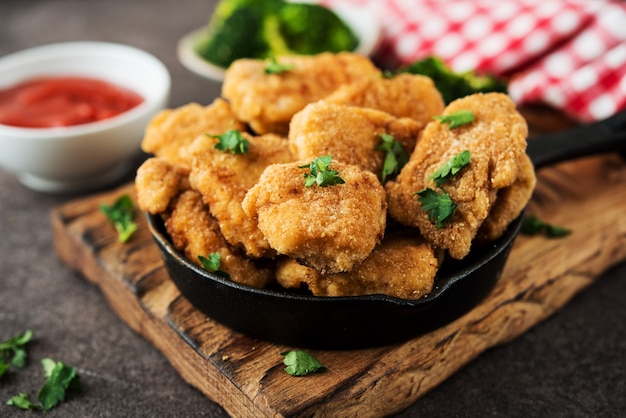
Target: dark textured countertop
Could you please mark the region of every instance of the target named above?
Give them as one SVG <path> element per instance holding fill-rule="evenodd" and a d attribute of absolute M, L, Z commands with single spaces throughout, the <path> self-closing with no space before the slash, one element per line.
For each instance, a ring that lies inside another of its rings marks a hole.
<path fill-rule="evenodd" d="M 0 416 L 97 417 L 223 417 L 227 412 L 181 379 L 162 354 L 127 327 L 110 309 L 97 288 L 70 271 L 55 256 L 49 218 L 50 209 L 76 197 L 41 194 L 25 188 L 10 174 L 0 170 L 0 341 L 30 328 L 35 332 L 35 340 L 29 345 L 30 363 L 25 369 L 5 376 L 0 383 Z M 483 417 L 487 416 L 604 417 L 625 416 L 626 407 L 626 263 L 605 273 L 596 283 L 578 295 L 561 310 L 514 341 L 486 352 L 397 416 Z M 190 73 L 176 59 L 176 41 L 192 29 L 205 25 L 216 1 L 184 0 L 173 2 L 162 0 L 69 0 L 47 1 L 3 0 L 0 4 L 0 56 L 42 44 L 64 41 L 95 40 L 125 43 L 147 50 L 165 62 L 173 76 L 171 108 L 193 101 L 208 105 L 219 93 L 219 85 Z M 48 413 L 22 411 L 5 405 L 9 397 L 25 391 L 34 396 L 42 383 L 42 372 L 38 362 L 45 357 L 51 357 L 76 367 L 81 375 L 82 390 Z"/>

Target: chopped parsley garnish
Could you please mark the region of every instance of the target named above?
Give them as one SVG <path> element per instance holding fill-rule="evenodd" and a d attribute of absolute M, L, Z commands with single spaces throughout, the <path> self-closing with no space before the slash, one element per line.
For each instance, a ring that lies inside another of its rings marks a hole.
<path fill-rule="evenodd" d="M 421 191 L 415 193 L 419 196 L 418 200 L 422 205 L 422 209 L 427 212 L 430 220 L 435 223 L 437 229 L 443 228 L 452 218 L 457 208 L 457 206 L 446 191 L 442 189 L 441 194 L 431 188 L 427 188 Z"/>
<path fill-rule="evenodd" d="M 79 386 L 79 376 L 74 368 L 66 365 L 62 362 L 56 362 L 49 358 L 43 358 L 42 363 L 46 380 L 38 394 L 38 399 L 42 406 L 43 410 L 48 410 L 64 400 L 66 392 L 69 388 L 77 389 Z"/>
<path fill-rule="evenodd" d="M 443 184 L 449 180 L 462 169 L 470 163 L 471 157 L 470 151 L 465 150 L 454 157 L 448 161 L 441 167 L 434 172 L 428 179 L 434 180 L 437 186 L 439 187 Z"/>
<path fill-rule="evenodd" d="M 293 376 L 304 376 L 316 372 L 320 372 L 326 370 L 325 366 L 320 363 L 317 359 L 306 351 L 298 350 L 289 351 L 281 353 L 284 357 L 283 363 L 286 365 L 285 372 Z"/>
<path fill-rule="evenodd" d="M 278 62 L 275 56 L 271 56 L 267 62 L 264 68 L 265 74 L 279 74 L 290 71 L 295 68 L 293 64 L 282 64 Z"/>
<path fill-rule="evenodd" d="M 33 334 L 31 330 L 28 330 L 23 333 L 0 343 L 0 378 L 7 372 L 10 366 L 18 368 L 24 368 L 26 364 L 27 354 L 25 347 L 28 342 L 31 341 Z"/>
<path fill-rule="evenodd" d="M 219 253 L 212 253 L 207 255 L 207 257 L 202 256 L 198 256 L 198 258 L 202 264 L 203 268 L 218 275 L 227 279 L 230 279 L 230 275 L 222 270 L 220 269 L 221 263 L 221 257 Z"/>
<path fill-rule="evenodd" d="M 445 115 L 439 115 L 432 117 L 442 123 L 448 123 L 450 130 L 466 124 L 473 122 L 475 119 L 473 112 L 469 110 L 461 110 Z"/>
<path fill-rule="evenodd" d="M 344 184 L 345 182 L 339 175 L 338 171 L 329 169 L 330 167 L 332 156 L 330 155 L 319 157 L 314 160 L 314 161 L 307 165 L 299 166 L 299 168 L 309 168 L 309 173 L 304 173 L 304 183 L 307 188 L 316 184 L 321 187 L 334 186 L 332 185 Z"/>
<path fill-rule="evenodd" d="M 25 410 L 36 410 L 41 408 L 41 406 L 32 402 L 28 394 L 23 392 L 9 399 L 6 404 L 12 406 Z"/>
<path fill-rule="evenodd" d="M 448 161 L 428 178 L 434 181 L 438 189 L 440 189 L 441 193 L 429 188 L 416 192 L 418 196 L 418 201 L 422 204 L 422 209 L 428 213 L 430 221 L 435 223 L 437 229 L 443 228 L 452 218 L 457 208 L 457 204 L 453 201 L 449 195 L 441 186 L 448 181 L 465 167 L 470 164 L 471 158 L 470 151 L 465 150 Z"/>
<path fill-rule="evenodd" d="M 114 226 L 118 233 L 118 241 L 122 243 L 126 242 L 138 228 L 137 224 L 133 221 L 134 207 L 132 199 L 127 195 L 122 195 L 115 201 L 113 205 L 100 204 L 100 209 Z"/>
<path fill-rule="evenodd" d="M 37 409 L 50 410 L 65 399 L 66 391 L 70 389 L 78 389 L 80 385 L 79 378 L 75 368 L 68 366 L 61 362 L 56 362 L 49 358 L 45 358 L 41 361 L 46 379 L 37 396 L 38 404 L 31 401 L 28 394 L 22 393 L 13 397 L 7 401 L 7 405 L 14 406 L 21 409 L 30 410 Z"/>
<path fill-rule="evenodd" d="M 220 135 L 206 134 L 209 137 L 218 139 L 218 143 L 216 143 L 214 148 L 225 152 L 229 152 L 233 154 L 247 154 L 249 147 L 249 142 L 238 129 L 231 129 Z"/>
<path fill-rule="evenodd" d="M 382 140 L 381 144 L 375 149 L 385 153 L 385 157 L 383 167 L 381 174 L 381 182 L 384 184 L 386 180 L 397 175 L 408 161 L 410 157 L 400 142 L 395 140 L 393 136 L 385 133 L 379 135 Z"/>
<path fill-rule="evenodd" d="M 521 232 L 526 235 L 543 235 L 550 238 L 559 238 L 571 234 L 571 230 L 563 227 L 550 224 L 533 215 L 529 215 L 524 218 L 521 228 Z"/>

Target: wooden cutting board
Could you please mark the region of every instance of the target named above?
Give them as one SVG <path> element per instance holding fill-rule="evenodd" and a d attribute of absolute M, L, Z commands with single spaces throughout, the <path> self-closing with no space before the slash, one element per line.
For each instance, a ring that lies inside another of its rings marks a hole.
<path fill-rule="evenodd" d="M 123 193 L 134 195 L 133 185 L 70 202 L 55 209 L 51 214 L 56 250 L 62 261 L 99 287 L 117 315 L 164 354 L 184 379 L 223 407 L 232 416 L 276 417 L 281 416 L 383 416 L 402 410 L 490 347 L 509 342 L 559 309 L 577 293 L 592 283 L 606 269 L 626 259 L 626 166 L 617 155 L 608 155 L 560 165 L 542 171 L 529 211 L 550 222 L 572 229 L 574 233 L 564 238 L 518 237 L 500 281 L 489 296 L 476 308 L 444 327 L 406 342 L 377 348 L 345 351 L 309 350 L 328 368 L 326 372 L 299 378 L 289 376 L 283 370 L 281 351 L 300 347 L 287 347 L 252 339 L 232 331 L 201 314 L 181 296 L 165 270 L 158 250 L 149 233 L 143 216 L 137 214 L 139 229 L 128 243 L 118 244 L 115 231 L 98 208 L 99 203 L 110 204 Z"/>

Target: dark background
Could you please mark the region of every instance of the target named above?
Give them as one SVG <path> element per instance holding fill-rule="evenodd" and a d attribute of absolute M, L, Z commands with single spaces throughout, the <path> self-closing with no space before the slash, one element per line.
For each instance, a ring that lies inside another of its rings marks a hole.
<path fill-rule="evenodd" d="M 0 417 L 44 416 L 50 417 L 227 417 L 224 410 L 181 379 L 163 356 L 116 317 L 97 288 L 68 270 L 55 256 L 49 220 L 49 210 L 75 197 L 40 194 L 24 188 L 13 176 L 0 170 L 0 341 L 32 328 L 36 339 L 29 345 L 30 363 L 24 370 L 11 373 L 0 381 Z M 451 417 L 519 416 L 570 417 L 616 417 L 626 415 L 626 263 L 608 272 L 556 314 L 509 344 L 489 350 L 398 416 Z M 219 93 L 219 84 L 190 73 L 177 62 L 176 41 L 191 30 L 204 25 L 212 12 L 216 1 L 202 0 L 88 0 L 59 0 L 51 1 L 1 0 L 0 5 L 0 56 L 29 47 L 61 41 L 94 40 L 124 43 L 146 50 L 161 59 L 169 67 L 173 80 L 170 108 L 194 101 L 208 105 Z M 76 367 L 81 375 L 82 391 L 47 413 L 22 411 L 5 405 L 7 400 L 20 392 L 28 392 L 33 399 L 43 380 L 39 360 L 50 357 Z"/>

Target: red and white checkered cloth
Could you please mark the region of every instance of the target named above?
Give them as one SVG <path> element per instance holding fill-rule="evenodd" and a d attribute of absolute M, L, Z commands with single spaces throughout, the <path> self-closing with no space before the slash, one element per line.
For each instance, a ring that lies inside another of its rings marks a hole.
<path fill-rule="evenodd" d="M 541 102 L 555 107 L 581 122 L 587 122 L 605 118 L 626 107 L 626 2 L 593 0 L 322 0 L 325 5 L 348 3 L 368 10 L 380 18 L 382 29 L 382 37 L 377 59 L 391 68 L 412 62 L 429 55 L 439 56 L 456 71 L 476 70 L 510 78 L 509 93 L 518 104 Z"/>

